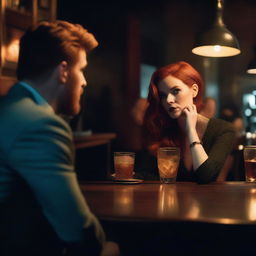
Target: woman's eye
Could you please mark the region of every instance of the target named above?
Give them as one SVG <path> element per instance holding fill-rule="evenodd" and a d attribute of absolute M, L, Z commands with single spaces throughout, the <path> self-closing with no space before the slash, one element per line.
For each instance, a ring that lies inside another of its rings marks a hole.
<path fill-rule="evenodd" d="M 179 93 L 180 89 L 176 89 L 178 88 L 174 89 L 173 89 L 172 93 L 173 95 L 177 95 Z"/>

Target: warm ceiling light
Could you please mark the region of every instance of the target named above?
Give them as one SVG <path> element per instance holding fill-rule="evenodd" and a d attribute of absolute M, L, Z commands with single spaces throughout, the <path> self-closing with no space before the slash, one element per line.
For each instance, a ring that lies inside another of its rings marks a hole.
<path fill-rule="evenodd" d="M 245 71 L 249 74 L 256 74 L 256 58 L 255 60 L 256 56 L 256 46 L 254 49 L 254 57 L 253 59 L 249 64 L 247 68 L 247 71 Z"/>
<path fill-rule="evenodd" d="M 256 66 L 255 68 L 251 68 L 247 70 L 247 73 L 250 74 L 256 74 Z"/>
<path fill-rule="evenodd" d="M 240 49 L 239 44 L 235 36 L 228 30 L 223 22 L 222 16 L 223 10 L 223 0 L 217 0 L 217 11 L 216 20 L 212 28 L 208 31 L 203 34 L 198 36 L 196 40 L 194 48 L 192 50 L 193 53 L 201 56 L 214 57 L 225 57 L 237 55 L 240 53 Z"/>

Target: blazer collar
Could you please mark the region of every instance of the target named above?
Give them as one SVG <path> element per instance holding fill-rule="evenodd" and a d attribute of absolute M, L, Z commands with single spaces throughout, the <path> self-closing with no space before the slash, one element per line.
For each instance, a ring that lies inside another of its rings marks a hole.
<path fill-rule="evenodd" d="M 33 99 L 36 104 L 44 107 L 48 109 L 49 111 L 54 112 L 53 108 L 52 108 L 46 100 L 40 95 L 38 91 L 31 86 L 29 84 L 22 81 L 19 81 L 19 82 L 15 84 L 13 90 L 18 89 L 18 88 L 24 92 L 25 91 L 29 97 Z"/>

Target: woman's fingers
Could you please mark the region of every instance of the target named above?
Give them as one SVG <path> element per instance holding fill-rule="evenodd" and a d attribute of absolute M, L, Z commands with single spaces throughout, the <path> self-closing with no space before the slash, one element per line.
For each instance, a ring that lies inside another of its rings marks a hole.
<path fill-rule="evenodd" d="M 197 112 L 197 109 L 195 105 L 193 104 L 191 105 L 187 105 L 184 109 L 185 112 L 186 110 L 190 112 Z"/>
<path fill-rule="evenodd" d="M 196 110 L 196 105 L 194 103 L 192 106 L 193 110 Z"/>

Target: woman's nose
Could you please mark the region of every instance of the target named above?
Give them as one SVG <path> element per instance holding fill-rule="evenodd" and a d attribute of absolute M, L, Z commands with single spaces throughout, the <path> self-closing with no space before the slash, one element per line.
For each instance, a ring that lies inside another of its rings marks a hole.
<path fill-rule="evenodd" d="M 174 97 L 170 92 L 167 96 L 167 100 L 166 98 L 167 102 L 168 103 L 170 103 L 174 102 Z"/>

